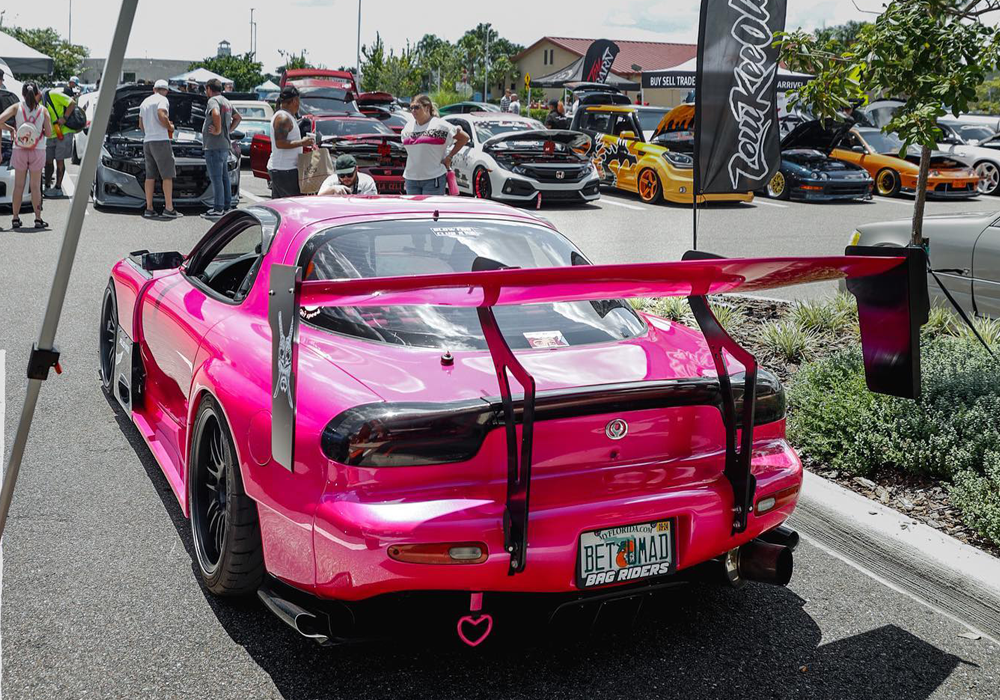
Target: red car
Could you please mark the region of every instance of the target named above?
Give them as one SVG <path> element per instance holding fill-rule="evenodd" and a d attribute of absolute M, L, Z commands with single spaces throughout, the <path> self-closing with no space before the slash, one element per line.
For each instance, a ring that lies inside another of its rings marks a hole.
<path fill-rule="evenodd" d="M 377 119 L 393 130 L 397 134 L 401 133 L 410 118 L 408 114 L 398 106 L 396 99 L 391 94 L 384 92 L 370 92 L 357 95 L 356 102 L 361 112 L 370 118 Z"/>
<path fill-rule="evenodd" d="M 372 176 L 380 194 L 402 194 L 404 190 L 403 172 L 406 161 L 406 153 L 401 143 L 400 136 L 379 121 L 359 115 L 305 115 L 299 127 L 309 125 L 302 131 L 314 133 L 323 146 L 329 148 L 333 159 L 346 152 L 356 157 L 360 171 Z M 269 180 L 267 165 L 271 151 L 271 141 L 268 135 L 256 134 L 251 144 L 250 154 L 251 168 L 255 176 Z"/>
<path fill-rule="evenodd" d="M 335 88 L 350 91 L 353 95 L 357 95 L 358 91 L 354 76 L 352 73 L 346 71 L 308 68 L 309 69 L 291 69 L 282 74 L 279 86 L 284 87 L 287 83 L 300 89 L 307 88 Z"/>

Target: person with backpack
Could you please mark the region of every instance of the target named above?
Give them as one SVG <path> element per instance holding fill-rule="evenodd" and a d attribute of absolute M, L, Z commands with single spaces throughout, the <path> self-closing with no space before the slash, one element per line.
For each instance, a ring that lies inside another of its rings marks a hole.
<path fill-rule="evenodd" d="M 41 103 L 41 95 L 35 83 L 25 82 L 22 91 L 22 101 L 10 106 L 0 114 L 0 129 L 5 128 L 13 133 L 13 149 L 11 157 L 11 166 L 16 174 L 12 194 L 12 229 L 17 230 L 22 227 L 19 215 L 26 178 L 30 180 L 31 198 L 35 216 L 34 229 L 43 229 L 48 226 L 42 219 L 41 176 L 45 161 L 45 149 L 41 142 L 51 134 L 51 124 L 48 112 Z M 7 124 L 14 117 L 14 125 Z"/>
<path fill-rule="evenodd" d="M 52 133 L 46 142 L 45 187 L 43 195 L 50 198 L 63 196 L 62 184 L 65 173 L 65 161 L 72 156 L 73 139 L 69 136 L 83 127 L 67 123 L 76 108 L 76 102 L 74 98 L 57 89 L 47 89 L 42 94 L 42 104 L 46 107 L 52 127 Z M 54 187 L 50 188 L 54 169 L 56 177 Z"/>
<path fill-rule="evenodd" d="M 209 177 L 213 191 L 213 207 L 201 216 L 209 220 L 216 220 L 232 207 L 232 193 L 229 169 L 229 159 L 232 148 L 230 133 L 237 127 L 241 120 L 241 115 L 233 109 L 228 99 L 223 96 L 223 87 L 220 80 L 213 78 L 206 83 L 206 92 L 208 99 L 203 129 L 203 150 Z"/>

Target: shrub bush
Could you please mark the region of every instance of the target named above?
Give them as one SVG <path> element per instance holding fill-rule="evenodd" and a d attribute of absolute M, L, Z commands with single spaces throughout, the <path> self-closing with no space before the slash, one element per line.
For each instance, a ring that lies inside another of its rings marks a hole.
<path fill-rule="evenodd" d="M 790 389 L 789 437 L 804 455 L 851 474 L 868 474 L 882 467 L 953 480 L 952 493 L 968 524 L 1000 544 L 1000 454 L 1000 370 L 978 342 L 942 335 L 922 343 L 922 397 L 915 402 L 870 393 L 865 386 L 861 351 L 857 348 L 838 351 L 829 357 L 802 367 Z"/>
<path fill-rule="evenodd" d="M 544 123 L 549 111 L 548 109 L 530 109 L 526 112 L 528 116 Z M 522 114 L 524 114 L 524 111 L 522 107 Z"/>
<path fill-rule="evenodd" d="M 854 310 L 854 316 L 850 314 L 849 308 L 830 300 L 826 302 L 797 302 L 791 310 L 790 317 L 798 323 L 804 329 L 816 332 L 837 332 L 856 322 L 856 306 Z"/>
<path fill-rule="evenodd" d="M 739 308 L 731 303 L 723 302 L 714 302 L 710 301 L 709 305 L 712 312 L 721 326 L 727 331 L 732 331 L 742 323 L 743 315 Z"/>
<path fill-rule="evenodd" d="M 815 341 L 814 336 L 793 320 L 787 319 L 767 323 L 762 326 L 757 339 L 764 350 L 771 357 L 790 363 L 799 363 L 808 358 Z"/>
<path fill-rule="evenodd" d="M 664 297 L 655 301 L 654 313 L 663 318 L 688 325 L 694 325 L 694 322 L 687 299 L 683 297 Z"/>

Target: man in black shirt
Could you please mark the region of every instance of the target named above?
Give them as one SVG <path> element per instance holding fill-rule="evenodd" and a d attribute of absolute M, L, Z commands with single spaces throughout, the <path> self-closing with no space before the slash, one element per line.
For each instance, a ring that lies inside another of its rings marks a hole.
<path fill-rule="evenodd" d="M 570 119 L 564 115 L 564 107 L 561 111 L 562 104 L 560 100 L 554 98 L 549 101 L 550 110 L 546 118 L 544 124 L 547 129 L 564 129 L 570 126 Z"/>

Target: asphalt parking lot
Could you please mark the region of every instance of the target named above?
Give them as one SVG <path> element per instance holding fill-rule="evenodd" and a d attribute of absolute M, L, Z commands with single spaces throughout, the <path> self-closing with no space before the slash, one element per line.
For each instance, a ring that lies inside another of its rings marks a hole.
<path fill-rule="evenodd" d="M 112 263 L 133 249 L 187 251 L 210 226 L 194 212 L 179 221 L 143 221 L 136 212 L 100 212 L 89 209 L 58 337 L 64 373 L 44 385 L 3 547 L 2 686 L 7 698 L 475 698 L 722 698 L 994 698 L 1000 683 L 1000 648 L 987 639 L 968 639 L 965 626 L 886 586 L 808 542 L 796 551 L 796 572 L 788 589 L 753 585 L 737 592 L 698 584 L 671 590 L 646 606 L 636 620 L 571 635 L 560 629 L 528 640 L 463 649 L 451 635 L 429 633 L 420 641 L 323 650 L 293 633 L 256 602 L 217 602 L 202 589 L 193 568 L 190 531 L 166 482 L 135 429 L 113 411 L 96 381 L 97 325 L 101 297 Z M 769 201 L 703 210 L 699 248 L 727 255 L 840 254 L 853 228 L 860 223 L 908 216 L 913 202 L 877 200 L 870 203 L 819 205 Z M 69 202 L 46 202 L 50 232 L 0 232 L 0 307 L 3 311 L 0 349 L 6 350 L 6 432 L 9 449 L 25 387 L 23 367 L 41 321 Z M 595 206 L 541 210 L 597 263 L 676 259 L 691 243 L 691 210 L 667 205 L 651 207 L 630 196 L 606 195 Z M 1000 201 L 929 202 L 928 213 L 1000 209 Z M 244 170 L 244 203 L 267 195 L 266 187 Z M 785 292 L 797 298 L 831 293 L 831 283 Z M 9 228 L 9 215 L 0 211 L 0 227 Z"/>

